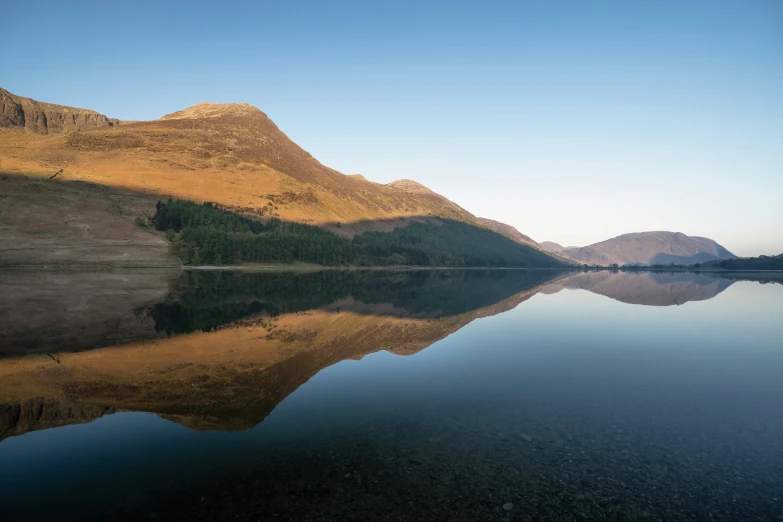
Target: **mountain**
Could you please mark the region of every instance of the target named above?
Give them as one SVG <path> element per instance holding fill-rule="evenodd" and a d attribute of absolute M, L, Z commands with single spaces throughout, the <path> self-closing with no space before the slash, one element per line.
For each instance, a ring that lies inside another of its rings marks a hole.
<path fill-rule="evenodd" d="M 7 119 L 3 126 L 25 128 L 26 134 L 2 133 L 0 143 L 15 148 L 13 157 L 2 158 L 6 168 L 26 160 L 39 163 L 40 167 L 63 170 L 58 179 L 76 179 L 150 193 L 200 201 L 209 200 L 250 215 L 263 216 L 273 215 L 289 221 L 300 221 L 329 227 L 346 236 L 366 229 L 388 230 L 397 225 L 432 217 L 443 217 L 478 225 L 477 218 L 459 206 L 415 182 L 402 180 L 385 185 L 371 182 L 357 176 L 347 176 L 323 165 L 291 140 L 260 110 L 248 104 L 226 104 L 202 103 L 164 116 L 159 120 L 112 126 L 106 117 L 95 112 L 46 104 L 8 94 L 32 107 L 54 107 L 62 114 L 81 114 L 87 124 L 60 130 L 71 130 L 45 140 L 31 132 L 30 119 Z"/>
<path fill-rule="evenodd" d="M 657 231 L 625 234 L 611 239 L 584 247 L 565 248 L 560 254 L 582 264 L 609 266 L 613 264 L 623 265 L 678 264 L 689 264 L 702 263 L 718 259 L 728 259 L 736 256 L 712 239 L 690 236 L 677 232 Z"/>
<path fill-rule="evenodd" d="M 0 178 L 0 196 L 10 197 L 11 192 L 49 193 L 53 188 L 28 186 L 37 180 L 54 177 L 61 191 L 64 187 L 80 191 L 87 186 L 107 194 L 114 202 L 113 211 L 132 228 L 135 221 L 154 214 L 156 201 L 170 197 L 198 202 L 214 201 L 221 208 L 264 220 L 274 216 L 284 221 L 316 225 L 348 238 L 365 231 L 388 232 L 417 222 L 438 225 L 448 220 L 483 229 L 498 231 L 460 206 L 416 182 L 403 179 L 385 185 L 372 182 L 359 175 L 345 175 L 323 165 L 285 135 L 264 112 L 248 104 L 201 103 L 153 121 L 120 122 L 93 111 L 43 103 L 2 91 L 2 121 L 0 125 Z M 34 230 L 34 219 L 4 215 L 0 221 L 11 219 L 21 241 L 38 233 L 53 234 L 52 229 Z M 47 198 L 39 204 L 38 215 L 65 216 L 55 198 Z M 539 252 L 532 241 L 523 234 L 498 232 L 523 246 Z M 79 261 L 70 250 L 57 255 L 64 261 Z M 28 250 L 32 260 L 52 256 Z M 124 202 L 133 200 L 134 208 L 125 213 Z M 79 205 L 68 211 L 77 219 Z M 81 221 L 95 223 L 94 216 Z M 84 202 L 95 195 L 83 195 Z M 79 255 L 90 255 L 84 248 Z M 133 236 L 130 229 L 122 234 Z"/>

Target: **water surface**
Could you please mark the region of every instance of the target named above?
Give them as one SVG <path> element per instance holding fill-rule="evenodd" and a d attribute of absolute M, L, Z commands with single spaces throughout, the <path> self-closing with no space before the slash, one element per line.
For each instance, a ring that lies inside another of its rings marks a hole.
<path fill-rule="evenodd" d="M 314 273 L 187 273 L 183 275 L 49 275 L 43 290 L 29 274 L 3 274 L 0 302 L 0 378 L 0 501 L 11 519 L 328 520 L 776 520 L 783 515 L 783 289 L 770 275 L 745 280 L 712 274 L 673 273 L 474 271 L 366 272 L 329 271 Z M 20 312 L 51 311 L 46 328 L 28 326 Z"/>

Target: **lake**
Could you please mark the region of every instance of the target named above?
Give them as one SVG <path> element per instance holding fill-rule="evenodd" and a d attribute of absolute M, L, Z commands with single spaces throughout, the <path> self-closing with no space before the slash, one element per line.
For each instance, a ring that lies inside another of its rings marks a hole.
<path fill-rule="evenodd" d="M 329 270 L 318 272 L 3 272 L 0 276 L 0 502 L 3 520 L 282 520 L 783 520 L 783 276 L 776 274 L 435 270 L 386 272 Z"/>

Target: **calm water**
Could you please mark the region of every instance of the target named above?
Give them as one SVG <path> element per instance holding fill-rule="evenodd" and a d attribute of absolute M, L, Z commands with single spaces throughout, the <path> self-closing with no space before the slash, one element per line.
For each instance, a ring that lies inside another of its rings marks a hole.
<path fill-rule="evenodd" d="M 0 503 L 3 520 L 596 520 L 783 520 L 783 288 L 781 276 L 725 277 L 705 274 L 430 271 L 401 273 L 328 271 L 319 273 L 144 273 L 111 274 L 3 273 L 0 277 Z"/>

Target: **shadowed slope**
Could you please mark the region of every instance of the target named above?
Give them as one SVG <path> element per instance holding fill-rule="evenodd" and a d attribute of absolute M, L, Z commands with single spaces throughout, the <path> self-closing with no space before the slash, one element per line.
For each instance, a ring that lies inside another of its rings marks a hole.
<path fill-rule="evenodd" d="M 84 182 L 63 182 L 37 177 L 10 175 L 0 172 L 0 265 L 64 265 L 77 264 L 97 266 L 111 266 L 180 267 L 180 261 L 168 252 L 168 243 L 161 234 L 137 224 L 140 219 L 143 224 L 154 210 L 157 199 L 135 191 L 112 188 Z"/>

